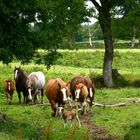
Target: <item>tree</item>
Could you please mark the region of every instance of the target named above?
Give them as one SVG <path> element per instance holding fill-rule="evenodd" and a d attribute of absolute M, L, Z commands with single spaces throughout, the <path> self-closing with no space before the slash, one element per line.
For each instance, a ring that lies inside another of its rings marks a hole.
<path fill-rule="evenodd" d="M 139 12 L 140 14 L 140 0 L 134 0 L 136 1 L 132 0 L 129 0 L 128 2 L 127 0 L 123 9 L 124 13 L 124 17 L 125 23 L 126 21 L 131 31 L 131 48 L 134 48 L 135 46 L 135 42 L 137 36 L 138 38 L 140 31 L 139 31 L 140 29 L 140 24 L 139 26 L 140 21 L 139 16 L 140 16 Z"/>
<path fill-rule="evenodd" d="M 113 55 L 114 51 L 113 42 L 112 34 L 111 23 L 111 8 L 113 8 L 118 1 L 114 0 L 100 0 L 100 4 L 95 0 L 91 0 L 91 1 L 94 5 L 98 11 L 99 15 L 98 16 L 99 23 L 101 27 L 103 34 L 105 46 L 104 65 L 103 63 L 103 74 L 104 82 L 107 87 L 113 87 L 114 85 L 114 83 L 112 77 L 112 69 Z"/>
<path fill-rule="evenodd" d="M 123 38 L 123 40 L 125 36 L 125 39 L 131 39 L 131 48 L 134 48 L 135 46 L 135 41 L 137 37 L 138 39 L 139 35 L 139 31 L 140 27 L 139 25 L 140 19 L 139 20 L 140 13 L 139 15 L 140 9 L 140 1 L 138 0 L 125 0 L 125 2 L 121 4 L 121 5 L 118 11 L 117 11 L 119 16 L 120 15 L 122 16 L 119 18 L 115 18 L 114 16 L 113 25 L 114 36 L 118 38 Z M 115 10 L 114 12 L 116 12 Z"/>
<path fill-rule="evenodd" d="M 133 16 L 130 17 L 133 19 L 134 22 L 134 18 L 131 17 L 135 17 L 136 16 L 137 18 L 135 18 L 135 23 L 139 23 L 139 22 L 136 22 L 136 19 L 140 19 L 138 17 L 140 15 L 138 14 L 139 12 L 138 11 L 139 11 L 139 5 L 140 5 L 140 1 L 139 0 L 124 0 L 124 1 L 121 1 L 121 0 L 100 0 L 98 2 L 96 0 L 90 0 L 94 5 L 97 11 L 98 11 L 98 17 L 97 17 L 103 33 L 103 36 L 104 36 L 104 43 L 105 43 L 105 55 L 104 55 L 104 64 L 103 64 L 103 78 L 104 78 L 104 82 L 107 87 L 111 87 L 114 86 L 114 83 L 112 78 L 112 62 L 113 62 L 113 53 L 114 53 L 114 46 L 113 46 L 112 25 L 111 26 L 112 18 L 116 16 L 116 14 L 120 14 L 119 12 L 121 11 L 121 15 L 125 16 L 128 13 L 128 11 L 133 10 L 137 7 L 138 8 L 137 11 L 132 14 Z M 135 36 L 136 36 L 136 27 L 135 24 L 133 24 L 134 26 L 133 26 L 132 30 L 133 29 L 133 39 L 132 39 L 132 45 L 135 39 Z M 115 13 L 114 11 L 116 11 L 116 14 Z"/>
<path fill-rule="evenodd" d="M 56 50 L 61 46 L 63 38 L 68 35 L 69 31 L 76 31 L 80 23 L 84 22 L 88 13 L 84 4 L 84 0 L 59 0 L 55 1 L 49 0 L 23 0 L 25 1 L 19 0 L 18 1 L 12 0 L 11 1 L 5 0 L 1 0 L 0 3 L 0 61 L 7 64 L 11 62 L 15 58 L 19 60 L 23 63 L 26 63 L 30 61 L 39 48 L 42 48 L 48 51 L 47 55 L 44 59 L 44 63 L 50 65 L 52 60 L 54 61 L 57 54 Z M 51 53 L 54 59 L 48 59 Z"/>

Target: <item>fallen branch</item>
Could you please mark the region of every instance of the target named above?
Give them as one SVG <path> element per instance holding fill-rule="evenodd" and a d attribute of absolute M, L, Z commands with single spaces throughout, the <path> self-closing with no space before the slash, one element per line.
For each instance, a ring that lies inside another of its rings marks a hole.
<path fill-rule="evenodd" d="M 120 99 L 118 100 L 125 100 L 132 101 L 130 100 L 135 101 L 137 100 L 138 101 L 139 100 L 140 102 L 140 98 L 119 98 L 116 100 Z"/>
<path fill-rule="evenodd" d="M 51 106 L 51 104 L 49 103 L 45 103 L 41 104 L 29 104 L 29 106 Z"/>
<path fill-rule="evenodd" d="M 125 100 L 132 101 L 136 103 L 139 103 L 140 102 L 140 98 L 120 98 L 118 99 Z"/>
<path fill-rule="evenodd" d="M 95 106 L 102 107 L 117 107 L 126 106 L 126 103 L 120 103 L 109 105 L 102 104 L 96 103 L 94 101 L 93 105 Z"/>
<path fill-rule="evenodd" d="M 140 98 L 137 98 L 139 99 L 135 101 L 135 103 L 139 103 L 140 102 Z"/>
<path fill-rule="evenodd" d="M 104 107 L 119 107 L 128 105 L 125 103 L 120 103 L 109 105 L 111 104 L 106 105 L 108 104 L 102 104 L 94 102 L 93 101 L 93 106 Z M 32 106 L 47 106 L 45 105 L 50 106 L 50 103 L 44 103 L 42 104 L 34 104 L 36 105 L 29 104 Z M 73 103 L 75 104 L 71 104 L 71 108 L 76 107 L 76 105 L 80 106 L 79 105 L 78 103 Z M 87 102 L 90 102 L 88 99 Z M 137 102 L 140 102 L 140 98 L 139 101 Z"/>
<path fill-rule="evenodd" d="M 126 106 L 126 103 L 119 103 L 110 105 L 109 103 L 109 105 L 97 103 L 95 102 L 93 102 L 93 106 L 104 107 L 117 107 Z M 87 102 L 90 102 L 88 99 Z"/>

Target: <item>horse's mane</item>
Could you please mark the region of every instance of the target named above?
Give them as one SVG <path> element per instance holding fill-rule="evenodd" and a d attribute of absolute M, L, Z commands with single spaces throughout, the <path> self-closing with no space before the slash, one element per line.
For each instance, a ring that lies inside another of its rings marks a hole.
<path fill-rule="evenodd" d="M 23 70 L 19 68 L 19 70 L 21 73 L 21 74 L 26 76 L 26 75 L 23 71 Z"/>

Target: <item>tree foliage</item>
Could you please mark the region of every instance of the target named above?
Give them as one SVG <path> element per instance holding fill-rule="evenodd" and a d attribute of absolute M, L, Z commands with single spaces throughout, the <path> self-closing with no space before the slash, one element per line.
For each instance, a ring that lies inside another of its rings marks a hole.
<path fill-rule="evenodd" d="M 84 0 L 59 0 L 55 1 L 49 0 L 40 0 L 42 1 L 34 0 L 17 0 L 19 1 L 11 0 L 12 1 L 5 0 L 1 0 L 0 3 L 0 61 L 7 64 L 11 62 L 15 58 L 19 60 L 23 63 L 29 62 L 36 52 L 37 48 L 42 48 L 50 51 L 47 54 L 54 53 L 57 48 L 59 48 L 62 43 L 62 39 L 71 31 L 76 31 L 80 23 L 86 20 L 88 13 L 85 7 Z M 51 61 L 47 57 L 47 61 Z"/>
<path fill-rule="evenodd" d="M 136 30 L 136 36 L 138 39 L 139 35 L 139 28 L 140 28 L 139 24 L 140 20 L 139 18 L 140 14 L 139 16 L 140 8 L 140 1 L 138 0 L 126 0 L 123 2 L 122 3 L 118 9 L 120 9 L 117 12 L 118 15 L 121 15 L 121 17 L 114 17 L 113 24 L 112 23 L 113 34 L 115 38 L 122 39 L 131 39 L 133 36 L 133 30 L 135 26 Z"/>

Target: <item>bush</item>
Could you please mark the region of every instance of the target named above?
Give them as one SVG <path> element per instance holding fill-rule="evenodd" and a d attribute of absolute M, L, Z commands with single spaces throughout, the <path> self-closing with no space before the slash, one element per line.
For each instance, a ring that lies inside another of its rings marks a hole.
<path fill-rule="evenodd" d="M 103 76 L 94 72 L 90 72 L 89 76 L 93 82 L 96 88 L 100 88 L 105 86 L 104 83 Z"/>
<path fill-rule="evenodd" d="M 134 87 L 140 87 L 140 80 L 134 80 L 134 82 L 132 83 Z"/>

